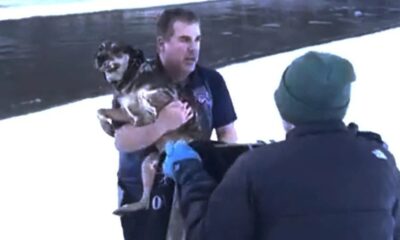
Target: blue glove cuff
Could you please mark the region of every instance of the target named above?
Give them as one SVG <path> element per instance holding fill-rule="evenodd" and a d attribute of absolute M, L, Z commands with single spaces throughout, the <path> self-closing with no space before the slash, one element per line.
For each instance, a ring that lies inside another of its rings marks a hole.
<path fill-rule="evenodd" d="M 179 163 L 184 161 L 196 159 L 200 161 L 200 157 L 196 151 L 188 145 L 185 141 L 181 140 L 174 142 L 170 141 L 166 143 L 165 149 L 166 153 L 166 157 L 164 161 L 163 168 L 164 174 L 169 177 L 174 178 L 174 175 L 175 171 L 179 170 Z"/>

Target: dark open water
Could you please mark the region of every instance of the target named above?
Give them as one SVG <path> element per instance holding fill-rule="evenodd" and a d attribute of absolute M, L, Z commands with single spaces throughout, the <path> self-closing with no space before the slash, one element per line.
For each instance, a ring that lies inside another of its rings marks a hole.
<path fill-rule="evenodd" d="M 19 20 L 0 21 L 0 119 L 40 110 L 89 97 L 93 97 L 107 93 L 108 89 L 101 76 L 93 67 L 93 56 L 99 43 L 105 39 L 123 40 L 141 48 L 150 56 L 154 55 L 155 18 L 162 8 L 150 8 L 133 10 L 120 10 L 109 12 L 50 17 L 41 17 Z M 386 0 L 263 0 L 253 1 L 237 0 L 225 1 L 221 1 L 184 5 L 198 13 L 202 19 L 202 27 L 203 37 L 201 63 L 213 67 L 219 67 L 236 62 L 252 59 L 302 47 L 374 32 L 400 26 L 400 0 Z"/>

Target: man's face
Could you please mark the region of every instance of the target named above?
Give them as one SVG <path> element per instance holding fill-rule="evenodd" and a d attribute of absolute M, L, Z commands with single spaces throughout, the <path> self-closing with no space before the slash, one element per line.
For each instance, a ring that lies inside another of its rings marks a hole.
<path fill-rule="evenodd" d="M 199 57 L 200 45 L 200 40 L 201 36 L 199 23 L 188 23 L 177 20 L 173 25 L 173 34 L 170 38 L 166 39 L 158 39 L 160 60 L 161 59 L 164 66 L 169 71 L 176 71 L 181 74 L 190 74 L 194 70 L 197 63 Z"/>

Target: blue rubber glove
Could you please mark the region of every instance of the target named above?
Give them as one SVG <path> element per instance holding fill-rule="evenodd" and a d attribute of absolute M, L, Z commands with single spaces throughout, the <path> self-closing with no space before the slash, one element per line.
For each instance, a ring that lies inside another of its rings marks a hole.
<path fill-rule="evenodd" d="M 167 142 L 165 147 L 166 157 L 163 164 L 163 171 L 166 176 L 174 179 L 174 173 L 176 169 L 179 165 L 177 163 L 188 160 L 191 160 L 196 159 L 200 161 L 200 157 L 196 151 L 187 144 L 188 143 L 182 140 L 180 140 L 176 142 L 171 141 Z"/>

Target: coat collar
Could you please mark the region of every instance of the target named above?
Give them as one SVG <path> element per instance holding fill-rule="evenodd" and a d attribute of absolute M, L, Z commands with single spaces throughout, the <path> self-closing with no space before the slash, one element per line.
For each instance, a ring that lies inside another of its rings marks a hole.
<path fill-rule="evenodd" d="M 330 121 L 328 122 L 320 122 L 309 124 L 305 124 L 299 125 L 297 126 L 286 134 L 286 139 L 290 139 L 298 137 L 300 137 L 308 135 L 315 135 L 334 132 L 344 132 L 348 131 L 348 129 L 344 123 L 343 121 Z"/>

